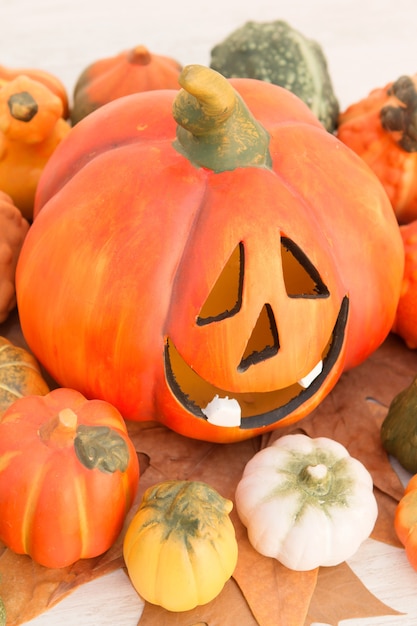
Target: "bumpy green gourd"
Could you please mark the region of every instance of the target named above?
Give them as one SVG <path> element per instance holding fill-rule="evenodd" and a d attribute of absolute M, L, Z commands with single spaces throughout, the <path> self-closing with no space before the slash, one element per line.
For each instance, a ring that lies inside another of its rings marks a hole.
<path fill-rule="evenodd" d="M 417 473 L 417 375 L 411 384 L 394 397 L 389 407 L 388 412 L 381 426 L 381 439 L 384 449 L 390 454 L 396 458 L 405 469 L 414 474 Z"/>
<path fill-rule="evenodd" d="M 307 38 L 284 21 L 279 20 L 271 22 L 259 22 L 249 21 L 231 34 L 222 42 L 216 45 L 211 51 L 211 68 L 216 70 L 228 78 L 253 78 L 279 85 L 291 91 L 307 104 L 329 132 L 333 132 L 336 127 L 339 110 L 339 106 L 328 71 L 327 62 L 321 46 L 316 42 Z"/>

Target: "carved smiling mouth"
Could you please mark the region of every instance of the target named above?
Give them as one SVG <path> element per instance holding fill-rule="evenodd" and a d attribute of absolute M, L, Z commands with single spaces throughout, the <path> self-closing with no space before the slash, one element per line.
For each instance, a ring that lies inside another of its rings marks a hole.
<path fill-rule="evenodd" d="M 165 345 L 165 363 L 166 379 L 171 390 L 177 399 L 189 413 L 197 418 L 207 420 L 207 416 L 204 412 L 207 406 L 216 396 L 237 401 L 241 410 L 241 416 L 240 429 L 249 429 L 262 427 L 277 423 L 293 412 L 305 402 L 317 393 L 340 356 L 345 336 L 345 331 L 348 315 L 349 302 L 346 295 L 342 302 L 339 314 L 325 350 L 322 356 L 322 366 L 321 371 L 308 386 L 304 387 L 297 382 L 285 388 L 267 392 L 246 392 L 236 393 L 225 390 L 212 385 L 199 376 L 182 358 L 172 341 L 168 338 Z"/>

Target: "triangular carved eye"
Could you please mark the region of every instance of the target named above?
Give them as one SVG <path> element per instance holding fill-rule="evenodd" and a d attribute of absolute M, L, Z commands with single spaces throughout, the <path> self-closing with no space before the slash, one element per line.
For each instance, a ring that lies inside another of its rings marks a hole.
<path fill-rule="evenodd" d="M 317 270 L 307 257 L 295 243 L 290 238 L 281 237 L 281 248 L 283 275 L 286 290 L 289 297 L 329 297 L 329 292 L 326 286 L 323 282 Z"/>
<path fill-rule="evenodd" d="M 265 304 L 262 309 L 248 342 L 241 361 L 238 367 L 239 371 L 246 371 L 250 366 L 274 356 L 279 351 L 279 343 L 278 332 L 274 315 L 269 304 Z"/>
<path fill-rule="evenodd" d="M 244 250 L 243 245 L 241 242 L 235 249 L 231 255 L 213 287 L 201 310 L 196 323 L 201 326 L 233 316 L 240 310 L 242 302 L 242 298 L 244 267 Z"/>

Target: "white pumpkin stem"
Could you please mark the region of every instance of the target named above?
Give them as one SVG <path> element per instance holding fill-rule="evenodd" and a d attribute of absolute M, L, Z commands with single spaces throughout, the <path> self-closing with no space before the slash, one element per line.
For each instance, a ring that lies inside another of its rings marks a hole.
<path fill-rule="evenodd" d="M 310 465 L 305 468 L 308 473 L 312 478 L 314 480 L 322 481 L 326 476 L 328 472 L 328 469 L 326 465 L 322 464 L 317 464 L 319 465 Z"/>
<path fill-rule="evenodd" d="M 314 465 L 306 465 L 300 473 L 299 478 L 303 487 L 315 495 L 323 495 L 327 494 L 330 488 L 331 478 L 331 473 L 326 465 L 321 463 Z"/>
<path fill-rule="evenodd" d="M 78 419 L 76 414 L 71 408 L 64 408 L 59 411 L 58 415 L 43 424 L 39 430 L 39 436 L 44 443 L 52 447 L 67 447 L 68 445 L 72 445 L 77 433 L 77 429 Z"/>
<path fill-rule="evenodd" d="M 76 429 L 78 420 L 76 413 L 72 409 L 68 408 L 63 408 L 58 414 L 58 418 L 59 426 L 66 430 L 70 429 L 70 430 L 74 431 Z"/>

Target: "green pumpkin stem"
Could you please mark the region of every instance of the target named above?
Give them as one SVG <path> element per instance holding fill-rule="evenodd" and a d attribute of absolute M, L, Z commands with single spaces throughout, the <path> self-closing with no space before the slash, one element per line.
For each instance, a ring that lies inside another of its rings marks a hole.
<path fill-rule="evenodd" d="M 253 116 L 240 96 L 225 77 L 210 68 L 198 65 L 188 65 L 182 71 L 178 80 L 182 88 L 178 93 L 173 105 L 173 116 L 178 125 L 177 130 L 177 139 L 174 143 L 174 147 L 188 158 L 193 164 L 207 168 L 217 172 L 232 170 L 238 167 L 258 166 L 271 167 L 271 158 L 269 152 L 269 134 Z"/>

